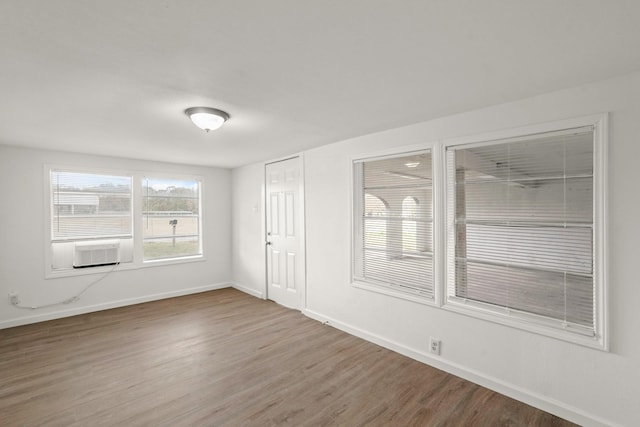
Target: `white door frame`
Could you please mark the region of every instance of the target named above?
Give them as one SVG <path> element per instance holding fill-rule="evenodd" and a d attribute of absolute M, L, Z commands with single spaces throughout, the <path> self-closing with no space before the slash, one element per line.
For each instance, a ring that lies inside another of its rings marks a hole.
<path fill-rule="evenodd" d="M 293 155 L 264 162 L 263 175 L 262 208 L 263 215 L 262 228 L 264 264 L 264 284 L 263 291 L 264 299 L 269 299 L 268 278 L 268 269 L 267 252 L 268 248 L 267 243 L 268 239 L 267 232 L 267 175 L 266 173 L 268 165 L 296 158 L 299 158 L 300 173 L 299 186 L 299 222 L 301 230 L 300 235 L 300 254 L 302 257 L 301 265 L 303 269 L 302 276 L 303 282 L 300 288 L 301 297 L 300 306 L 300 311 L 305 311 L 307 307 L 306 290 L 307 275 L 306 274 L 307 267 L 306 258 L 306 248 L 305 199 L 305 192 L 304 153 L 298 153 Z"/>

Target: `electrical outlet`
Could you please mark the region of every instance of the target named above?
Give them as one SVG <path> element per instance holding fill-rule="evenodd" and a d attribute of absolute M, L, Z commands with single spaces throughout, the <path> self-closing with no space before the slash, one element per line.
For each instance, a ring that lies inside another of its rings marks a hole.
<path fill-rule="evenodd" d="M 433 354 L 440 355 L 441 351 L 441 341 L 432 337 L 430 337 L 430 352 Z"/>
<path fill-rule="evenodd" d="M 19 300 L 18 293 L 16 292 L 10 292 L 9 295 L 10 303 L 13 305 L 17 305 L 21 302 Z"/>

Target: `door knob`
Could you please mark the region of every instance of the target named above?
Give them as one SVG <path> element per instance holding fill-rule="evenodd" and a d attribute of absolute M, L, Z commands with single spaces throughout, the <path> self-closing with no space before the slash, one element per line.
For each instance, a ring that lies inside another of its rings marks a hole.
<path fill-rule="evenodd" d="M 267 240 L 266 245 L 271 245 L 272 244 L 269 240 L 268 242 Z"/>

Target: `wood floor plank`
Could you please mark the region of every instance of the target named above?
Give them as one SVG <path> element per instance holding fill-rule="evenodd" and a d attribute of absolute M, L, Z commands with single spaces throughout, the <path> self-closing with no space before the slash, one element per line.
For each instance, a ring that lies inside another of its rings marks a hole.
<path fill-rule="evenodd" d="M 6 426 L 419 426 L 575 426 L 569 422 L 305 317 L 300 313 L 231 289 L 225 289 L 0 330 L 0 424 Z"/>

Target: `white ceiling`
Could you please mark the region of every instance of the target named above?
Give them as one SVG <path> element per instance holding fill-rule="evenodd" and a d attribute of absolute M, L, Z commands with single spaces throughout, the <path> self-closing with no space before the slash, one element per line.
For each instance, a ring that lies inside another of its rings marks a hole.
<path fill-rule="evenodd" d="M 640 1 L 634 0 L 268 0 L 0 0 L 0 144 L 23 146 L 193 164 L 230 167 L 279 157 L 347 138 L 518 99 L 640 70 Z M 207 106 L 223 109 L 233 116 L 222 129 L 206 134 L 190 123 L 182 111 L 192 106 Z"/>

